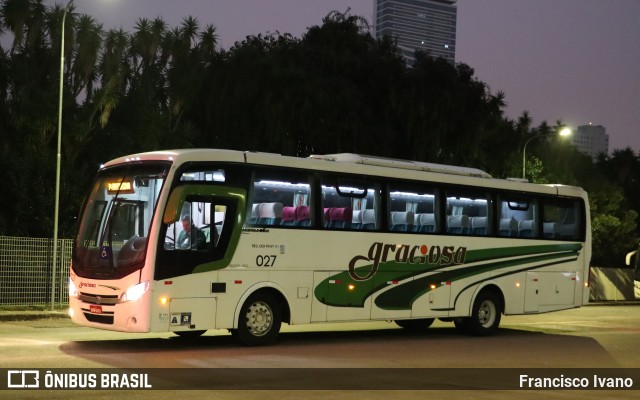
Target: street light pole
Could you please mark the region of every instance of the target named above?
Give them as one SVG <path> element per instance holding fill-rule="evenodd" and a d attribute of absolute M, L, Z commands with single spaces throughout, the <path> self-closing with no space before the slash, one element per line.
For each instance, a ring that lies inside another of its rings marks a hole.
<path fill-rule="evenodd" d="M 526 179 L 526 147 L 533 139 L 541 137 L 550 135 L 552 133 L 540 133 L 533 136 L 526 141 L 523 147 L 522 166 L 522 179 Z M 565 127 L 558 131 L 558 134 L 563 137 L 571 135 L 572 133 L 571 128 Z"/>
<path fill-rule="evenodd" d="M 54 221 L 53 244 L 52 288 L 51 293 L 51 309 L 54 310 L 55 298 L 55 287 L 58 247 L 58 230 L 59 208 L 60 177 L 61 161 L 62 122 L 64 75 L 64 58 L 65 26 L 67 14 L 72 6 L 74 0 L 70 0 L 65 7 L 62 20 L 61 39 L 60 64 L 59 85 L 58 130 L 57 151 L 56 172 L 55 200 Z"/>
<path fill-rule="evenodd" d="M 533 136 L 526 141 L 524 147 L 523 146 L 522 173 L 522 179 L 526 179 L 526 148 L 530 141 L 531 142 L 533 139 L 538 138 L 544 136 L 544 134 L 538 134 L 534 136 Z"/>

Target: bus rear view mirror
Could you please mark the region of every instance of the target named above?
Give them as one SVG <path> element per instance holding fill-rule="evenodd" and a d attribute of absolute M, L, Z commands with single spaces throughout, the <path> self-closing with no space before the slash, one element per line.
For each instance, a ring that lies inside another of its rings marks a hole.
<path fill-rule="evenodd" d="M 186 186 L 181 186 L 174 189 L 171 194 L 167 203 L 163 217 L 163 223 L 168 225 L 174 223 L 178 221 L 180 217 L 185 196 L 187 195 L 186 190 Z"/>

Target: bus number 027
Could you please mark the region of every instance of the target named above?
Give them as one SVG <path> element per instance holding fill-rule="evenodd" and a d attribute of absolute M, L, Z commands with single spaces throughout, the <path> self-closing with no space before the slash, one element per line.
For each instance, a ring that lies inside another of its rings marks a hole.
<path fill-rule="evenodd" d="M 258 255 L 256 258 L 256 265 L 260 267 L 273 267 L 275 264 L 277 256 L 275 255 Z"/>

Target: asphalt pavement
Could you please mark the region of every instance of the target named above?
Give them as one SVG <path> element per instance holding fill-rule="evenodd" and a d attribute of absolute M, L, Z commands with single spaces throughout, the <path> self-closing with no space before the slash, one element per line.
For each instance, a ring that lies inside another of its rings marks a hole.
<path fill-rule="evenodd" d="M 22 321 L 44 319 L 49 319 L 70 318 L 66 309 L 46 310 L 18 310 L 5 309 L 0 311 L 0 322 L 5 321 Z M 586 305 L 587 306 L 617 306 L 640 305 L 640 301 L 600 301 L 598 302 L 593 302 Z"/>

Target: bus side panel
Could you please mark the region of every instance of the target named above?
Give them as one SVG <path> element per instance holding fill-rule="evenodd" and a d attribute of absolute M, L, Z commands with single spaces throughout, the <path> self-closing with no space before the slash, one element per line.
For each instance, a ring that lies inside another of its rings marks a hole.
<path fill-rule="evenodd" d="M 236 328 L 238 316 L 235 312 L 243 305 L 239 303 L 244 299 L 253 286 L 270 281 L 268 271 L 252 269 L 246 270 L 232 268 L 219 271 L 219 284 L 224 284 L 226 291 L 218 294 L 218 300 L 216 318 L 216 328 L 221 329 L 229 329 Z"/>
<path fill-rule="evenodd" d="M 415 318 L 420 317 L 448 317 L 450 312 L 449 303 L 450 305 L 451 283 L 442 282 L 437 284 L 438 287 L 428 291 L 428 292 L 418 298 L 413 304 L 411 312 L 411 317 Z"/>
<path fill-rule="evenodd" d="M 311 314 L 313 290 L 312 282 L 313 282 L 313 271 L 269 271 L 269 282 L 278 282 L 284 291 L 284 295 L 288 300 L 291 317 L 290 325 L 307 324 L 311 322 Z"/>
<path fill-rule="evenodd" d="M 311 295 L 312 297 L 311 322 L 327 322 L 327 314 L 328 306 L 320 301 L 328 296 L 327 289 L 323 288 L 324 291 L 320 291 L 316 296 L 313 292 Z M 330 273 L 327 271 L 320 271 L 322 272 L 315 271 L 313 277 L 313 282 L 314 292 L 316 287 L 322 282 L 326 280 L 330 277 Z"/>
<path fill-rule="evenodd" d="M 215 322 L 217 299 L 212 297 L 207 298 L 182 298 L 172 299 L 170 303 L 169 322 L 169 331 L 198 330 L 205 330 L 215 328 Z"/>
<path fill-rule="evenodd" d="M 156 282 L 151 302 L 151 330 L 155 332 L 190 330 L 206 330 L 216 328 L 215 321 L 217 310 L 217 298 L 220 294 L 214 292 L 214 283 L 218 281 L 218 271 L 214 271 L 164 279 Z"/>
<path fill-rule="evenodd" d="M 575 306 L 576 276 L 576 272 L 561 272 L 529 271 L 527 273 L 525 303 L 525 313 L 529 313 L 544 312 L 569 308 Z"/>

